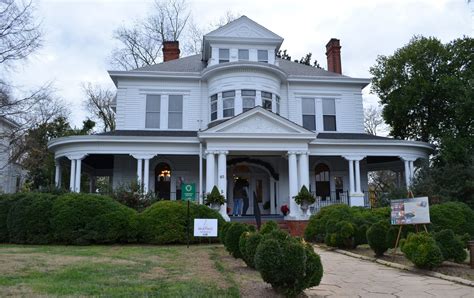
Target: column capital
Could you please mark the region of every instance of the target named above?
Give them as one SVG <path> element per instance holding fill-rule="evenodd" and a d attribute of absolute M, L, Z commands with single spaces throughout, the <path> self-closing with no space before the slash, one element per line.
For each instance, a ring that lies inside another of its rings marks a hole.
<path fill-rule="evenodd" d="M 157 155 L 156 153 L 129 153 L 131 154 L 129 155 L 138 160 L 139 159 L 151 159 Z"/>
<path fill-rule="evenodd" d="M 309 155 L 310 152 L 308 151 L 298 151 L 297 154 L 302 155 Z"/>
<path fill-rule="evenodd" d="M 65 156 L 70 160 L 81 160 L 88 156 L 88 154 L 82 153 L 76 153 L 74 154 L 70 154 Z"/>
<path fill-rule="evenodd" d="M 206 155 L 211 154 L 216 154 L 220 151 L 212 150 L 205 150 L 205 153 Z"/>
<path fill-rule="evenodd" d="M 297 151 L 288 151 L 287 154 L 287 156 L 299 154 L 299 152 Z"/>
<path fill-rule="evenodd" d="M 347 155 L 343 156 L 343 158 L 349 161 L 359 161 L 365 158 L 367 156 L 357 155 Z"/>
<path fill-rule="evenodd" d="M 221 150 L 223 151 L 216 151 L 217 154 L 222 155 L 223 154 L 224 155 L 228 155 L 229 151 Z"/>
<path fill-rule="evenodd" d="M 416 156 L 404 155 L 402 156 L 398 156 L 404 161 L 416 161 L 418 158 Z"/>

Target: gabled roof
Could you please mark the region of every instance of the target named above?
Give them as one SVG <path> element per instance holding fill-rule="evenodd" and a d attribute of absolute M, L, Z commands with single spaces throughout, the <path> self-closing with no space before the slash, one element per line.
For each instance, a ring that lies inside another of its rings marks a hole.
<path fill-rule="evenodd" d="M 230 22 L 204 35 L 204 38 L 215 37 L 238 37 L 257 38 L 262 39 L 260 38 L 276 39 L 282 42 L 283 38 L 275 33 L 254 21 L 247 17 L 248 16 L 243 15 L 237 19 Z"/>

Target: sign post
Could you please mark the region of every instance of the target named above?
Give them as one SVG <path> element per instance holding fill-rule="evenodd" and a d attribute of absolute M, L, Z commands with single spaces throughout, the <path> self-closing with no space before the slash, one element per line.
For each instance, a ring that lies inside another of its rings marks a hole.
<path fill-rule="evenodd" d="M 187 201 L 187 221 L 186 228 L 187 246 L 189 249 L 189 243 L 190 223 L 190 201 L 194 201 L 195 199 L 196 194 L 195 189 L 195 183 L 191 183 L 187 184 L 183 183 L 181 185 L 181 199 L 185 201 Z"/>

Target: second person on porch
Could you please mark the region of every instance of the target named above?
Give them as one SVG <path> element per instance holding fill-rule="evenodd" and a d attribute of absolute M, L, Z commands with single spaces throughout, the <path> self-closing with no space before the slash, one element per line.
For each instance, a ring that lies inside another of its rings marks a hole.
<path fill-rule="evenodd" d="M 233 216 L 240 216 L 244 213 L 246 212 L 242 212 L 243 206 L 246 210 L 248 208 L 248 182 L 244 179 L 237 179 L 234 186 L 233 195 L 234 200 L 233 201 L 234 204 L 233 209 Z M 246 208 L 242 205 L 244 205 L 244 201 L 247 202 L 246 207 Z"/>

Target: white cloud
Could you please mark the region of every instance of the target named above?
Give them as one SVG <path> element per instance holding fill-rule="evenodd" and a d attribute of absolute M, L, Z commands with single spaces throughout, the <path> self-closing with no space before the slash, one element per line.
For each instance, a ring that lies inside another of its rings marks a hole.
<path fill-rule="evenodd" d="M 228 1 L 208 0 L 190 1 L 195 22 L 204 25 L 216 20 L 230 10 L 247 16 L 285 38 L 282 48 L 287 49 L 294 59 L 299 58 L 311 51 L 322 67 L 326 66 L 325 51 L 325 44 L 332 37 L 341 38 L 343 71 L 347 75 L 361 77 L 369 77 L 368 68 L 374 64 L 378 54 L 387 55 L 407 43 L 412 36 L 418 34 L 438 37 L 444 42 L 460 37 L 471 34 L 471 16 L 466 0 L 375 1 L 289 1 L 284 0 L 264 1 L 234 0 Z M 106 71 L 110 68 L 108 58 L 116 43 L 112 37 L 114 29 L 123 24 L 128 24 L 146 15 L 151 6 L 152 1 L 113 1 L 63 1 L 43 0 L 39 5 L 38 15 L 42 18 L 46 46 L 29 61 L 16 68 L 10 79 L 23 86 L 37 86 L 47 81 L 54 81 L 58 96 L 64 99 L 73 112 L 70 118 L 73 124 L 79 126 L 87 114 L 82 107 L 82 93 L 79 85 L 84 81 L 113 85 Z M 377 100 L 366 87 L 364 98 L 367 104 L 377 104 Z"/>

